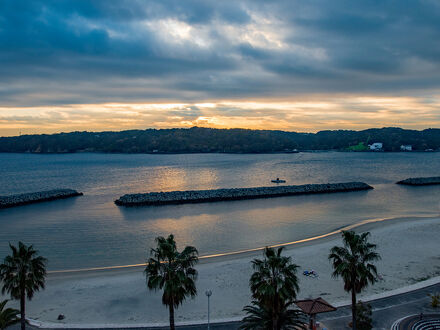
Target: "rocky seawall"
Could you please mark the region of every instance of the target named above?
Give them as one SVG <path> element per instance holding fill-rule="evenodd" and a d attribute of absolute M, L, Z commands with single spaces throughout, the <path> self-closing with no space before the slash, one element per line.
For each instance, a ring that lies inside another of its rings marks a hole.
<path fill-rule="evenodd" d="M 397 182 L 397 184 L 408 185 L 420 186 L 421 185 L 433 185 L 440 184 L 440 177 L 422 177 L 420 178 L 410 178 L 400 181 Z"/>
<path fill-rule="evenodd" d="M 67 198 L 71 197 L 80 196 L 84 194 L 76 191 L 77 190 L 67 189 L 57 189 L 53 190 L 37 192 L 21 194 L 12 195 L 8 196 L 0 196 L 0 209 L 5 208 L 41 202 Z"/>
<path fill-rule="evenodd" d="M 295 185 L 288 185 L 268 187 L 242 188 L 184 191 L 156 192 L 123 195 L 119 199 L 115 201 L 115 204 L 123 206 L 158 205 L 172 204 L 195 203 L 234 200 L 264 198 L 306 194 L 328 193 L 356 191 L 372 189 L 374 188 L 362 182 L 346 182 L 348 183 L 317 184 Z"/>

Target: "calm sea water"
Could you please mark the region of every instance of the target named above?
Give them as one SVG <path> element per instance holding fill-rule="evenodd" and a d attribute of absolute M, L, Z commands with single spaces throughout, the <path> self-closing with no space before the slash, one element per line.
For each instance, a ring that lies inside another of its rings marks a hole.
<path fill-rule="evenodd" d="M 0 154 L 0 195 L 46 190 L 56 188 L 73 188 L 85 193 L 82 197 L 0 210 L 0 259 L 8 253 L 8 242 L 15 243 L 20 240 L 35 247 L 49 259 L 49 270 L 99 267 L 142 263 L 147 256 L 147 249 L 152 246 L 156 236 L 174 233 L 180 247 L 190 244 L 196 246 L 202 255 L 257 247 L 310 237 L 367 219 L 406 216 L 434 216 L 440 214 L 440 186 L 408 187 L 393 184 L 398 180 L 416 176 L 440 176 L 440 153 L 354 153 L 319 152 L 313 153 L 249 155 L 215 154 L 163 155 L 83 154 L 42 155 L 30 154 Z M 376 187 L 371 191 L 198 204 L 132 208 L 117 207 L 113 201 L 125 193 L 177 190 L 264 186 L 271 185 L 270 180 L 276 177 L 287 179 L 287 184 L 319 183 L 353 181 L 363 181 Z"/>

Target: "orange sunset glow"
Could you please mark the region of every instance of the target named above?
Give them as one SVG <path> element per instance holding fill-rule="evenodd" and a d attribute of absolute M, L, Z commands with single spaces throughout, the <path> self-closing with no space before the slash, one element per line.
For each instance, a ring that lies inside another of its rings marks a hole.
<path fill-rule="evenodd" d="M 400 126 L 406 128 L 418 129 L 440 125 L 440 118 L 436 110 L 440 108 L 440 96 L 430 97 L 427 103 L 426 98 L 406 97 L 357 96 L 344 95 L 339 97 L 325 96 L 278 102 L 274 101 L 219 101 L 211 103 L 163 103 L 131 104 L 112 103 L 100 104 L 83 104 L 56 106 L 20 107 L 0 107 L 0 134 L 6 136 L 22 134 L 49 133 L 90 130 L 95 131 L 155 128 L 190 127 L 194 126 L 218 128 L 279 129 L 289 131 L 315 132 L 326 129 L 364 129 L 370 127 Z"/>

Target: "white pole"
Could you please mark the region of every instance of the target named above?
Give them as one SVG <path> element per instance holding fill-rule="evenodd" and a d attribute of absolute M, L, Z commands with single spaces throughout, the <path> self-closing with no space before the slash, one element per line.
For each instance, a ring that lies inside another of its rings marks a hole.
<path fill-rule="evenodd" d="M 212 291 L 207 289 L 205 293 L 208 298 L 208 330 L 210 330 L 210 296 L 212 295 Z"/>

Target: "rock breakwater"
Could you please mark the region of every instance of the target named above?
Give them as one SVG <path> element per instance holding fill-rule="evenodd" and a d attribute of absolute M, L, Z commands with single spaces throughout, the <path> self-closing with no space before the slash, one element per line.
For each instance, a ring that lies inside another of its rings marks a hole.
<path fill-rule="evenodd" d="M 291 185 L 268 187 L 238 188 L 207 190 L 179 191 L 142 193 L 138 194 L 127 194 L 120 197 L 115 203 L 122 206 L 158 205 L 192 203 L 209 202 L 233 200 L 264 198 L 306 194 L 328 193 L 356 191 L 372 189 L 374 188 L 363 182 L 347 182 L 345 183 L 313 184 L 299 185 Z"/>
<path fill-rule="evenodd" d="M 400 181 L 397 182 L 397 184 L 408 185 L 420 186 L 421 185 L 433 185 L 440 184 L 440 177 L 420 177 L 418 178 L 410 178 Z"/>
<path fill-rule="evenodd" d="M 0 196 L 0 209 L 5 208 L 41 202 L 67 198 L 77 196 L 83 195 L 84 194 L 76 191 L 77 190 L 67 189 L 57 189 L 53 190 L 37 192 L 21 194 L 12 195 L 8 196 Z"/>

